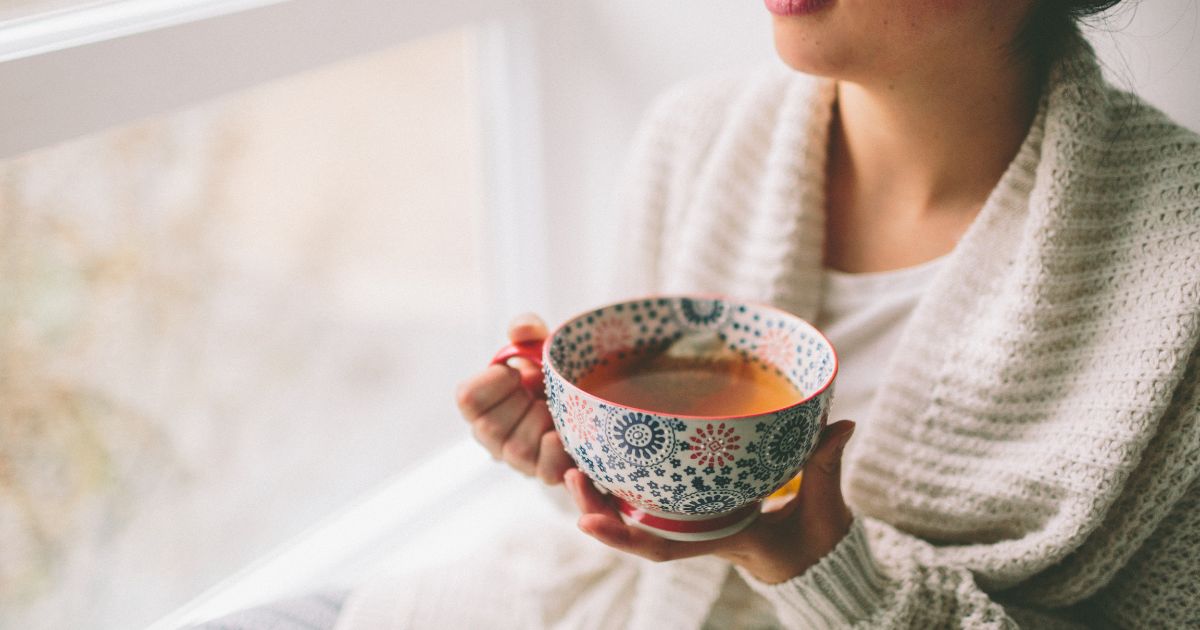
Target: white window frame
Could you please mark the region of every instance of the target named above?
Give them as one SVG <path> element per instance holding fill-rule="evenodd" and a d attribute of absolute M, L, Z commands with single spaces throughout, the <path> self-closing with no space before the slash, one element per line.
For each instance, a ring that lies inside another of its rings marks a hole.
<path fill-rule="evenodd" d="M 80 3 L 76 6 L 0 22 L 0 121 L 0 160 L 151 116 L 174 111 L 255 85 L 457 27 L 482 26 L 477 62 L 483 159 L 482 200 L 490 250 L 485 253 L 489 311 L 496 320 L 523 309 L 547 307 L 547 230 L 544 203 L 537 61 L 539 32 L 531 0 L 439 0 L 433 3 L 396 0 L 115 0 Z M 496 472 L 477 445 L 462 442 L 443 451 L 409 473 L 364 496 L 361 502 L 311 529 L 159 621 L 152 627 L 171 628 L 317 584 L 373 545 L 394 539 L 414 516 L 412 509 L 398 510 L 396 496 L 405 496 L 405 506 L 423 505 L 422 512 L 458 490 L 484 487 L 484 477 Z"/>
<path fill-rule="evenodd" d="M 482 189 L 490 251 L 485 251 L 489 310 L 501 321 L 521 310 L 547 310 L 547 237 L 537 62 L 539 31 L 534 0 L 440 0 L 433 2 L 394 0 L 110 0 L 99 2 L 81 0 L 77 6 L 0 22 L 0 122 L 0 160 L 154 115 L 173 111 L 281 77 L 392 46 L 447 29 L 471 25 L 485 27 L 478 60 L 484 176 Z"/>

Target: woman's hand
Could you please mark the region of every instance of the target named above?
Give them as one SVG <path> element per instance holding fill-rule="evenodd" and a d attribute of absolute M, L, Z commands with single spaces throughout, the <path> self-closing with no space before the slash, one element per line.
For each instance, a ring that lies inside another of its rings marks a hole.
<path fill-rule="evenodd" d="M 457 405 L 464 418 L 471 424 L 474 437 L 498 460 L 502 460 L 525 475 L 536 476 L 551 486 L 562 481 L 564 472 L 575 465 L 561 444 L 542 394 L 542 372 L 536 365 L 520 358 L 511 360 L 517 366 L 492 365 L 460 385 L 456 395 Z M 543 340 L 548 334 L 545 324 L 536 315 L 526 314 L 513 319 L 507 334 L 512 342 Z"/>
<path fill-rule="evenodd" d="M 609 546 L 655 561 L 665 561 L 710 554 L 719 556 L 743 568 L 760 581 L 770 584 L 780 583 L 800 575 L 826 555 L 848 533 L 853 517 L 843 499 L 840 487 L 840 471 L 843 450 L 854 429 L 854 422 L 844 420 L 827 426 L 817 448 L 806 465 L 798 494 L 777 510 L 762 513 L 755 522 L 739 533 L 722 539 L 698 542 L 685 542 L 668 540 L 624 523 L 610 498 L 599 493 L 580 470 L 567 471 L 565 483 L 583 514 L 577 523 L 581 530 Z"/>

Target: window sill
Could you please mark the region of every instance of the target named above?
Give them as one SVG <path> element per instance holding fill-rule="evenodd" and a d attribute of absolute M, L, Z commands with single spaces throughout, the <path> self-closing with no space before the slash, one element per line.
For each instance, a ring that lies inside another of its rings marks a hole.
<path fill-rule="evenodd" d="M 150 630 L 171 630 L 279 599 L 325 588 L 347 588 L 401 559 L 410 568 L 455 559 L 488 542 L 486 532 L 479 531 L 477 514 L 488 513 L 488 531 L 500 531 L 504 521 L 526 517 L 528 513 L 505 508 L 519 501 L 521 505 L 550 507 L 538 485 L 494 463 L 476 443 L 464 439 L 411 470 L 386 483 L 353 506 L 315 526 L 150 626 Z"/>

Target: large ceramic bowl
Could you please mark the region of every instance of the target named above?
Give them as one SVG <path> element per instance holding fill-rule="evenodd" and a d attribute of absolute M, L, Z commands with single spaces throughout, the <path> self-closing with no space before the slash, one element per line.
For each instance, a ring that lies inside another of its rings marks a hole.
<path fill-rule="evenodd" d="M 539 348 L 514 348 L 496 357 L 501 360 L 519 354 L 540 359 L 545 375 L 547 402 L 563 444 L 576 463 L 598 486 L 617 497 L 624 520 L 667 538 L 679 540 L 706 540 L 730 535 L 745 527 L 758 515 L 760 502 L 794 477 L 805 464 L 827 419 L 837 368 L 835 349 L 817 329 L 800 318 L 773 307 L 722 298 L 691 296 L 656 296 L 609 305 L 586 312 L 562 324 Z M 785 407 L 745 416 L 690 416 L 664 413 L 617 404 L 582 390 L 576 382 L 612 353 L 657 353 L 682 338 L 699 331 L 724 347 L 785 376 L 804 395 Z"/>

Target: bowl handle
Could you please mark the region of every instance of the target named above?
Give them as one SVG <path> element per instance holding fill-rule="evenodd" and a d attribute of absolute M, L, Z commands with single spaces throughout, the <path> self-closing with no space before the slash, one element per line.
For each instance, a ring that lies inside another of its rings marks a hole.
<path fill-rule="evenodd" d="M 516 342 L 501 348 L 492 359 L 490 365 L 506 365 L 511 358 L 523 358 L 533 363 L 539 368 L 543 367 L 542 355 L 546 339 Z M 544 384 L 541 378 L 535 379 L 523 379 L 522 384 L 528 391 L 538 397 L 544 395 Z"/>
<path fill-rule="evenodd" d="M 533 340 L 513 343 L 502 348 L 491 360 L 491 364 L 507 364 L 508 360 L 518 357 L 526 359 L 542 368 L 542 356 L 545 340 Z"/>

